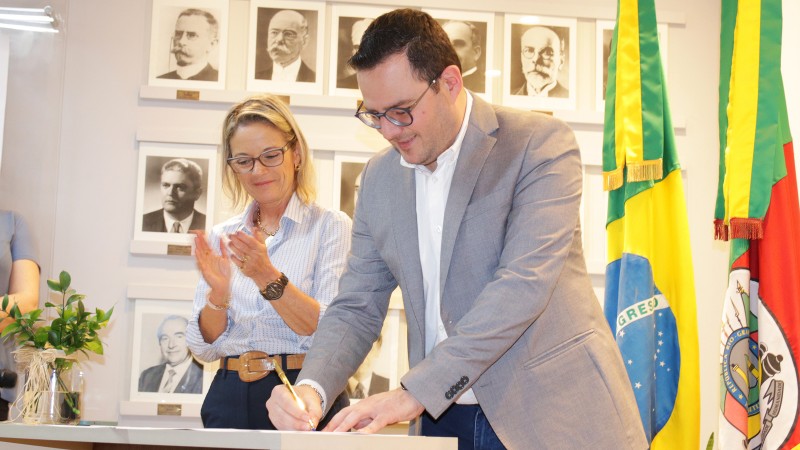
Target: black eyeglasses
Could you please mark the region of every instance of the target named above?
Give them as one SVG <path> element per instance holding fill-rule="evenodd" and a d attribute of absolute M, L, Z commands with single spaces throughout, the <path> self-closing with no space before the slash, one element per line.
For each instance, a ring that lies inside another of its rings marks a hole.
<path fill-rule="evenodd" d="M 268 149 L 261 153 L 258 157 L 242 156 L 227 158 L 226 161 L 233 171 L 240 174 L 244 174 L 251 173 L 255 167 L 255 161 L 257 160 L 265 167 L 275 167 L 281 165 L 284 159 L 284 154 L 297 139 L 292 137 L 283 147 Z"/>
<path fill-rule="evenodd" d="M 381 113 L 366 111 L 362 111 L 363 106 L 363 102 L 360 103 L 355 115 L 358 118 L 365 124 L 376 129 L 380 129 L 381 125 L 380 121 L 381 117 L 385 117 L 388 121 L 397 126 L 404 127 L 411 125 L 413 121 L 412 111 L 422 99 L 432 86 L 437 83 L 438 77 L 430 82 L 426 89 L 412 104 L 405 108 L 397 107 L 392 107 Z"/>

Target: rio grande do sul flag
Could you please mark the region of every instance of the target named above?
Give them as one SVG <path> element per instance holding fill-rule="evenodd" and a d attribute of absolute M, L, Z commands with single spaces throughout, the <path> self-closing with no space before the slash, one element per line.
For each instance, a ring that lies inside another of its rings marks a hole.
<path fill-rule="evenodd" d="M 730 240 L 729 282 L 723 305 L 720 351 L 720 408 L 719 443 L 721 449 L 794 449 L 800 447 L 800 424 L 798 420 L 798 360 L 800 353 L 800 222 L 793 152 L 780 70 L 782 19 L 782 0 L 738 1 L 722 0 L 722 19 L 720 78 L 720 180 L 715 217 L 716 238 Z"/>
<path fill-rule="evenodd" d="M 654 0 L 618 0 L 618 12 L 608 67 L 603 154 L 604 189 L 609 190 L 607 229 L 609 262 L 606 270 L 605 313 L 621 352 L 636 398 L 644 428 L 652 449 L 699 449 L 699 373 L 696 304 L 686 209 L 681 172 L 676 150 L 659 48 Z"/>

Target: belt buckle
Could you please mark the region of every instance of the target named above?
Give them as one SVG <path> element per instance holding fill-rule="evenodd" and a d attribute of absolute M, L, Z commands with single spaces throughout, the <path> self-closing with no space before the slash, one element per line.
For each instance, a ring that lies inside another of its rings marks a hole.
<path fill-rule="evenodd" d="M 272 371 L 263 368 L 263 363 L 259 362 L 267 359 L 268 355 L 266 353 L 258 351 L 248 351 L 239 356 L 239 369 L 238 371 L 240 379 L 244 382 L 251 382 L 259 380 L 267 376 Z"/>

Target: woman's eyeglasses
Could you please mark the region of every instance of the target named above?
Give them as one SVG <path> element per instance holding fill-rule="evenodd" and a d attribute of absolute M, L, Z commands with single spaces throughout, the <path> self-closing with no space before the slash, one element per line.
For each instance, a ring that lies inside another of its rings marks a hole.
<path fill-rule="evenodd" d="M 254 169 L 256 160 L 260 162 L 264 167 L 275 167 L 281 165 L 284 159 L 284 154 L 297 139 L 292 137 L 283 147 L 277 148 L 267 149 L 257 157 L 243 156 L 239 156 L 227 158 L 226 161 L 233 171 L 240 174 L 244 174 L 251 173 Z"/>

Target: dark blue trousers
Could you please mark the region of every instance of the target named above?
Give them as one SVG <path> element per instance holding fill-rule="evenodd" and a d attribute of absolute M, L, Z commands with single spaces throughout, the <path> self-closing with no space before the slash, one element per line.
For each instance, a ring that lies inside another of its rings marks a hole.
<path fill-rule="evenodd" d="M 201 418 L 205 428 L 263 429 L 268 430 L 275 430 L 274 426 L 269 419 L 265 404 L 275 386 L 283 384 L 275 372 L 271 372 L 265 378 L 252 382 L 244 382 L 240 380 L 237 372 L 219 369 L 214 378 L 201 408 Z M 323 419 L 317 429 L 322 429 L 333 416 L 340 410 L 349 405 L 349 398 L 343 393 L 337 397 L 331 410 Z M 299 373 L 299 369 L 283 371 L 293 385 Z"/>
<path fill-rule="evenodd" d="M 464 405 L 454 404 L 435 420 L 425 412 L 421 417 L 421 435 L 435 437 L 458 437 L 458 450 L 506 450 L 495 433 L 479 405 Z"/>

